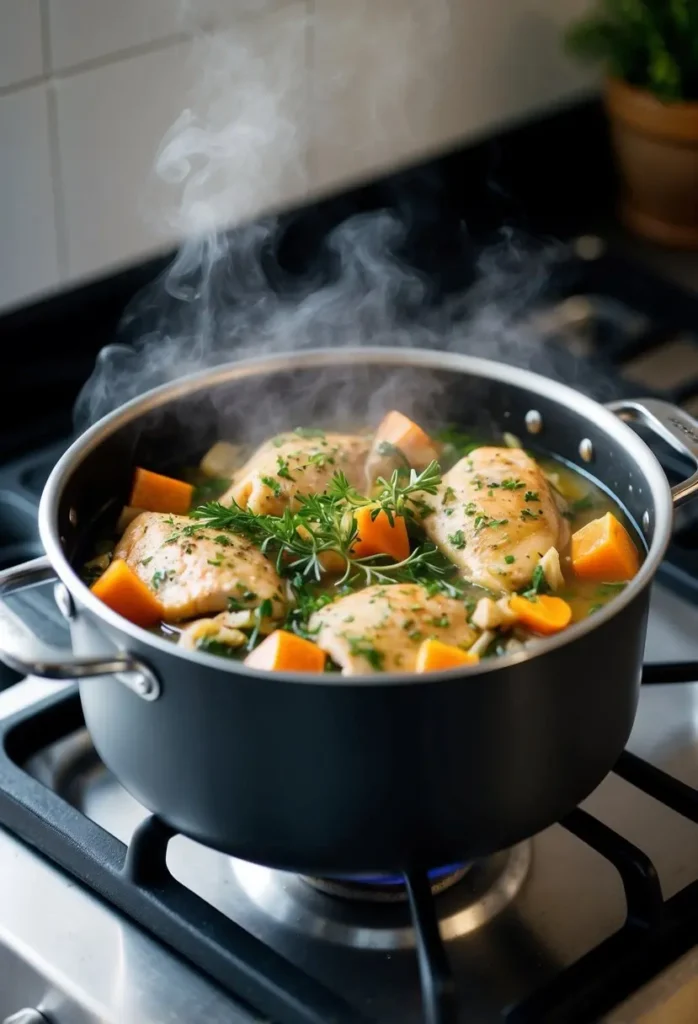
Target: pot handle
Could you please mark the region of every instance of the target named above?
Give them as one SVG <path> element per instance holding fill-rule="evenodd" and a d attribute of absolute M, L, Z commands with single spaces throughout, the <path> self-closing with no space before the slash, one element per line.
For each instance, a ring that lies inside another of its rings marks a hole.
<path fill-rule="evenodd" d="M 19 673 L 50 680 L 65 681 L 117 674 L 120 681 L 142 698 L 149 701 L 156 700 L 160 692 L 159 682 L 148 666 L 128 653 L 116 653 L 94 658 L 75 658 L 69 648 L 60 648 L 42 641 L 14 611 L 10 609 L 5 599 L 10 593 L 53 579 L 58 578 L 47 556 L 43 556 L 0 572 L 0 660 Z M 63 610 L 72 608 L 72 599 L 61 583 L 57 583 L 57 597 Z"/>
<path fill-rule="evenodd" d="M 664 400 L 652 398 L 641 398 L 615 401 L 607 404 L 607 408 L 629 423 L 641 422 L 664 440 L 680 454 L 692 460 L 696 468 L 692 475 L 672 488 L 672 496 L 674 507 L 678 507 L 698 495 L 698 421 L 680 408 Z"/>

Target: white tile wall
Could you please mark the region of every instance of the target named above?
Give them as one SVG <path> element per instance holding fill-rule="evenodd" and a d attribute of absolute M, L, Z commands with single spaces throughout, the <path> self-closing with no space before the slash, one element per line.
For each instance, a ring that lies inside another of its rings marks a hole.
<path fill-rule="evenodd" d="M 46 92 L 41 86 L 34 86 L 0 98 L 0 306 L 9 306 L 28 296 L 45 291 L 58 283 L 57 245 L 53 190 L 50 168 L 50 154 Z"/>
<path fill-rule="evenodd" d="M 530 111 L 564 99 L 589 86 L 590 78 L 565 58 L 560 43 L 562 28 L 588 0 L 431 0 L 351 0 L 316 0 L 314 89 L 316 114 L 311 163 L 315 185 L 319 190 L 363 176 L 379 167 L 400 163 L 507 122 Z"/>
<path fill-rule="evenodd" d="M 41 75 L 43 71 L 42 36 L 40 18 L 40 0 L 0 0 L 0 88 L 24 81 Z"/>
<path fill-rule="evenodd" d="M 263 14 L 273 5 L 272 0 L 49 0 L 50 45 L 52 68 L 62 70 L 115 55 L 128 50 L 162 42 L 182 34 L 193 27 L 213 28 L 229 23 L 242 15 Z"/>
<path fill-rule="evenodd" d="M 304 110 L 305 88 L 305 28 L 302 3 L 292 3 L 255 20 L 240 19 L 231 35 L 179 44 L 72 75 L 55 83 L 58 138 L 69 278 L 75 279 L 163 247 L 182 231 L 199 230 L 212 215 L 219 224 L 238 221 L 282 200 L 289 201 L 306 192 Z M 182 191 L 175 179 L 183 160 L 192 160 L 199 176 L 186 195 L 186 220 L 181 220 Z M 167 179 L 157 176 L 154 171 L 163 138 L 184 110 L 188 113 L 170 137 Z"/>
<path fill-rule="evenodd" d="M 568 98 L 590 82 L 566 61 L 560 46 L 560 30 L 589 0 L 277 0 L 0 0 L 0 306 L 99 274 L 125 262 L 131 262 L 204 225 L 209 218 L 222 225 L 368 176 Z M 166 176 L 152 172 L 164 136 L 182 114 L 185 120 L 166 137 Z M 181 219 L 181 172 L 189 160 L 188 217 Z"/>

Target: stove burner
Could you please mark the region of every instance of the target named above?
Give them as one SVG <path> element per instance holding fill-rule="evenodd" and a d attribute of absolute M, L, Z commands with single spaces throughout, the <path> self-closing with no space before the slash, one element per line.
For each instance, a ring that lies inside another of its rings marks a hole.
<path fill-rule="evenodd" d="M 237 885 L 259 914 L 255 927 L 255 932 L 264 933 L 277 922 L 293 931 L 340 946 L 386 951 L 415 948 L 415 932 L 400 878 L 397 885 L 376 878 L 372 885 L 365 880 L 316 879 L 275 870 L 248 862 L 233 860 L 231 864 Z M 504 910 L 518 895 L 528 875 L 531 862 L 531 843 L 526 842 L 466 866 L 446 868 L 430 874 L 431 889 L 441 893 L 436 905 L 440 934 L 444 940 L 455 939 L 478 930 Z M 383 889 L 376 899 L 375 882 Z"/>
<path fill-rule="evenodd" d="M 328 895 L 355 901 L 375 903 L 393 902 L 403 902 L 407 900 L 407 892 L 403 877 L 399 875 L 393 876 L 362 876 L 351 878 L 320 878 L 303 876 L 304 881 L 317 890 Z M 470 869 L 470 865 L 453 865 L 429 872 L 430 887 L 433 895 L 443 892 L 458 883 Z"/>

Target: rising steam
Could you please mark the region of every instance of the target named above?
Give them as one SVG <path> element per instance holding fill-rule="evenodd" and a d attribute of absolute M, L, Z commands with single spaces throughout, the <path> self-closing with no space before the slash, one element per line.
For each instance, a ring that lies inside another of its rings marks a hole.
<path fill-rule="evenodd" d="M 229 33 L 199 34 L 192 47 L 196 66 L 202 69 L 189 109 L 182 113 L 163 140 L 155 166 L 159 193 L 173 196 L 165 219 L 168 229 L 185 240 L 173 264 L 133 302 L 123 318 L 117 342 L 100 353 L 94 372 L 77 400 L 76 425 L 82 429 L 127 400 L 155 386 L 203 368 L 247 356 L 319 346 L 392 345 L 450 348 L 531 365 L 540 349 L 536 336 L 522 330 L 517 315 L 546 277 L 555 250 L 524 248 L 509 234 L 481 260 L 479 282 L 469 292 L 435 308 L 427 278 L 410 266 L 402 254 L 411 225 L 406 218 L 390 211 L 355 216 L 341 224 L 326 241 L 329 274 L 279 282 L 279 216 L 270 215 L 250 223 L 251 214 L 274 207 L 278 196 L 289 192 L 289 181 L 303 181 L 306 139 L 300 134 L 304 111 L 289 106 L 297 65 L 279 58 L 271 37 L 268 49 L 250 43 L 244 14 Z M 410 94 L 405 77 L 415 75 L 426 45 L 447 45 L 447 0 L 429 0 L 430 34 L 412 23 L 408 4 L 395 27 L 395 52 L 376 54 L 385 70 L 385 86 L 393 97 Z M 284 52 L 305 51 L 313 27 L 306 22 L 305 4 L 291 4 L 270 19 L 271 34 L 284 32 Z M 312 109 L 328 116 L 317 101 Z"/>

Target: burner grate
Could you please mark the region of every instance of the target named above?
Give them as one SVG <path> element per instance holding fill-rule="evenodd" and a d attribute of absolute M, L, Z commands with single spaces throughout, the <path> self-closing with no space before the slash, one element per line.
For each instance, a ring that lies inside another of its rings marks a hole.
<path fill-rule="evenodd" d="M 85 727 L 77 689 L 56 694 L 0 723 L 0 824 L 37 849 L 217 982 L 224 991 L 280 1024 L 369 1024 L 366 1017 L 186 888 L 171 875 L 166 863 L 167 847 L 175 833 L 155 817 L 148 817 L 136 830 L 128 848 L 24 770 L 22 765 L 43 749 Z M 654 864 L 643 852 L 586 811 L 577 808 L 559 824 L 613 865 L 623 882 L 627 908 L 625 924 L 615 933 L 520 1004 L 507 1009 L 501 1019 L 509 1024 L 590 1024 L 698 942 L 698 881 L 664 902 Z M 433 1024 L 454 1024 L 458 1019 L 456 988 L 438 926 L 435 901 L 427 874 L 409 873 L 405 882 L 416 938 L 426 1020 Z M 613 770 L 617 775 L 698 825 L 698 792 L 632 754 L 624 752 Z M 698 676 L 698 662 L 647 666 L 643 683 L 694 681 Z"/>

